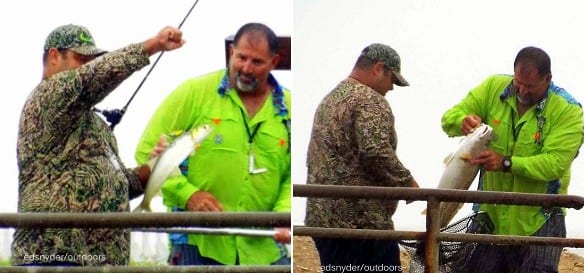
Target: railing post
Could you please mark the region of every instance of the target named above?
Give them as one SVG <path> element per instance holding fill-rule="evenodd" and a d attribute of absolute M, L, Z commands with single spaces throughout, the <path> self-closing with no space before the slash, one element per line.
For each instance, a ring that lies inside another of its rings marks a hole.
<path fill-rule="evenodd" d="M 439 273 L 439 247 L 438 234 L 440 231 L 440 201 L 436 197 L 430 196 L 427 203 L 426 228 L 427 235 L 425 245 L 425 273 Z"/>

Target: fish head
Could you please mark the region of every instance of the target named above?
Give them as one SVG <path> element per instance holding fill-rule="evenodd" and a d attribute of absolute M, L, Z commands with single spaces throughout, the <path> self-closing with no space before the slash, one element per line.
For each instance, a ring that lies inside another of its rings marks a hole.
<path fill-rule="evenodd" d="M 492 127 L 487 124 L 482 124 L 473 130 L 468 136 L 473 142 L 479 142 L 485 145 L 486 145 L 492 140 L 493 136 L 493 131 Z"/>
<path fill-rule="evenodd" d="M 196 147 L 211 133 L 212 129 L 211 125 L 205 124 L 193 130 L 191 130 L 190 135 L 191 133 L 191 138 Z"/>

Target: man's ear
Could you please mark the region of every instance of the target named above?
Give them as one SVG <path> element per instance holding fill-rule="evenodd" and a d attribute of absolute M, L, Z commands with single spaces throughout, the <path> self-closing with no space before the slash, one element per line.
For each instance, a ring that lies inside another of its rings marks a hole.
<path fill-rule="evenodd" d="M 50 48 L 48 52 L 47 59 L 47 63 L 53 65 L 55 65 L 58 60 L 61 56 L 61 52 L 58 49 L 54 48 Z"/>
<path fill-rule="evenodd" d="M 272 69 L 276 68 L 280 60 L 281 56 L 279 54 L 275 54 L 272 59 L 271 63 L 272 65 Z"/>
<path fill-rule="evenodd" d="M 373 67 L 373 69 L 376 75 L 379 74 L 383 74 L 385 69 L 384 64 L 382 62 L 378 61 L 378 63 L 377 61 Z"/>

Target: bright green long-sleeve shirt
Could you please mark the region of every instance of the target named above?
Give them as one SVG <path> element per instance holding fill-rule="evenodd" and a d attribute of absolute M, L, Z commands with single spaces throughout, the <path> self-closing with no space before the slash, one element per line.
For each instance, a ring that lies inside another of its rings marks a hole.
<path fill-rule="evenodd" d="M 442 118 L 442 128 L 450 136 L 460 136 L 463 118 L 472 113 L 481 117 L 484 122 L 492 127 L 495 136 L 489 147 L 498 154 L 511 156 L 512 166 L 511 172 L 487 171 L 482 178 L 482 190 L 511 192 L 534 193 L 566 194 L 570 181 L 570 167 L 584 139 L 584 130 L 582 106 L 565 90 L 551 82 L 545 100 L 531 108 L 520 117 L 517 110 L 516 96 L 511 87 L 512 75 L 492 75 L 472 90 L 461 102 L 445 112 Z M 496 234 L 517 235 L 532 235 L 545 223 L 549 213 L 556 213 L 552 210 L 546 210 L 541 207 L 531 206 L 481 204 L 480 208 L 487 212 L 494 224 Z"/>
<path fill-rule="evenodd" d="M 236 91 L 229 86 L 226 70 L 220 70 L 184 82 L 166 98 L 155 112 L 148 124 L 137 147 L 135 156 L 138 163 L 146 162 L 150 152 L 162 134 L 169 135 L 177 131 L 184 131 L 209 123 L 214 129 L 188 161 L 188 171 L 186 176 L 178 176 L 168 179 L 162 187 L 163 203 L 168 206 L 184 209 L 189 197 L 197 191 L 202 190 L 212 193 L 223 206 L 225 211 L 239 211 L 243 212 L 258 211 L 289 212 L 291 207 L 290 146 L 290 91 L 282 88 L 271 74 L 269 79 L 274 89 L 262 107 L 252 119 L 248 118 L 245 108 Z M 280 251 L 273 238 L 190 234 L 187 243 L 197 246 L 202 255 L 228 265 L 234 264 L 238 254 L 240 264 L 266 265 L 274 262 L 281 257 Z M 255 169 L 266 168 L 265 173 L 251 174 L 249 170 L 250 152 L 255 157 Z M 257 127 L 257 132 L 253 138 L 253 143 L 249 143 L 250 136 Z M 246 122 L 249 128 L 249 135 L 246 127 Z"/>

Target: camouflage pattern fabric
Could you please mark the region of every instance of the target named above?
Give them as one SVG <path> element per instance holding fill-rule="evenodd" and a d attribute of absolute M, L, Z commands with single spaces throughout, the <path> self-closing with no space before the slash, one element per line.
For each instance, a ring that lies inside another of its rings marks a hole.
<path fill-rule="evenodd" d="M 409 84 L 405 78 L 401 74 L 401 60 L 399 55 L 394 49 L 387 45 L 378 43 L 373 43 L 362 50 L 361 55 L 370 59 L 374 61 L 378 61 L 383 63 L 387 69 L 391 70 L 395 76 L 395 84 L 399 86 L 409 86 Z"/>
<path fill-rule="evenodd" d="M 102 56 L 75 70 L 64 71 L 42 81 L 33 91 L 25 103 L 20 122 L 17 147 L 19 174 L 19 190 L 18 213 L 37 212 L 129 212 L 129 200 L 144 193 L 135 169 L 126 168 L 119 157 L 117 145 L 114 135 L 102 118 L 91 110 L 94 105 L 103 100 L 110 92 L 135 71 L 149 64 L 143 44 L 135 44 Z M 12 246 L 13 264 L 45 263 L 50 261 L 41 259 L 39 255 L 58 257 L 66 262 L 72 262 L 84 265 L 125 265 L 129 264 L 130 244 L 130 231 L 126 229 L 16 229 Z"/>
<path fill-rule="evenodd" d="M 394 125 L 394 118 L 389 104 L 385 98 L 370 88 L 352 79 L 348 79 L 343 81 L 323 99 L 316 111 L 308 151 L 308 184 L 363 186 L 384 186 L 393 187 L 408 186 L 413 178 L 409 170 L 404 167 L 396 155 L 397 140 Z M 392 217 L 397 207 L 397 201 L 383 200 L 316 198 L 309 198 L 307 203 L 306 226 L 359 229 L 393 229 Z"/>
<path fill-rule="evenodd" d="M 51 48 L 64 49 L 68 49 L 79 54 L 92 56 L 99 55 L 106 53 L 107 51 L 97 48 L 92 36 L 87 28 L 82 26 L 69 24 L 70 25 L 64 25 L 57 28 L 50 33 L 46 39 L 44 47 L 45 52 Z"/>

